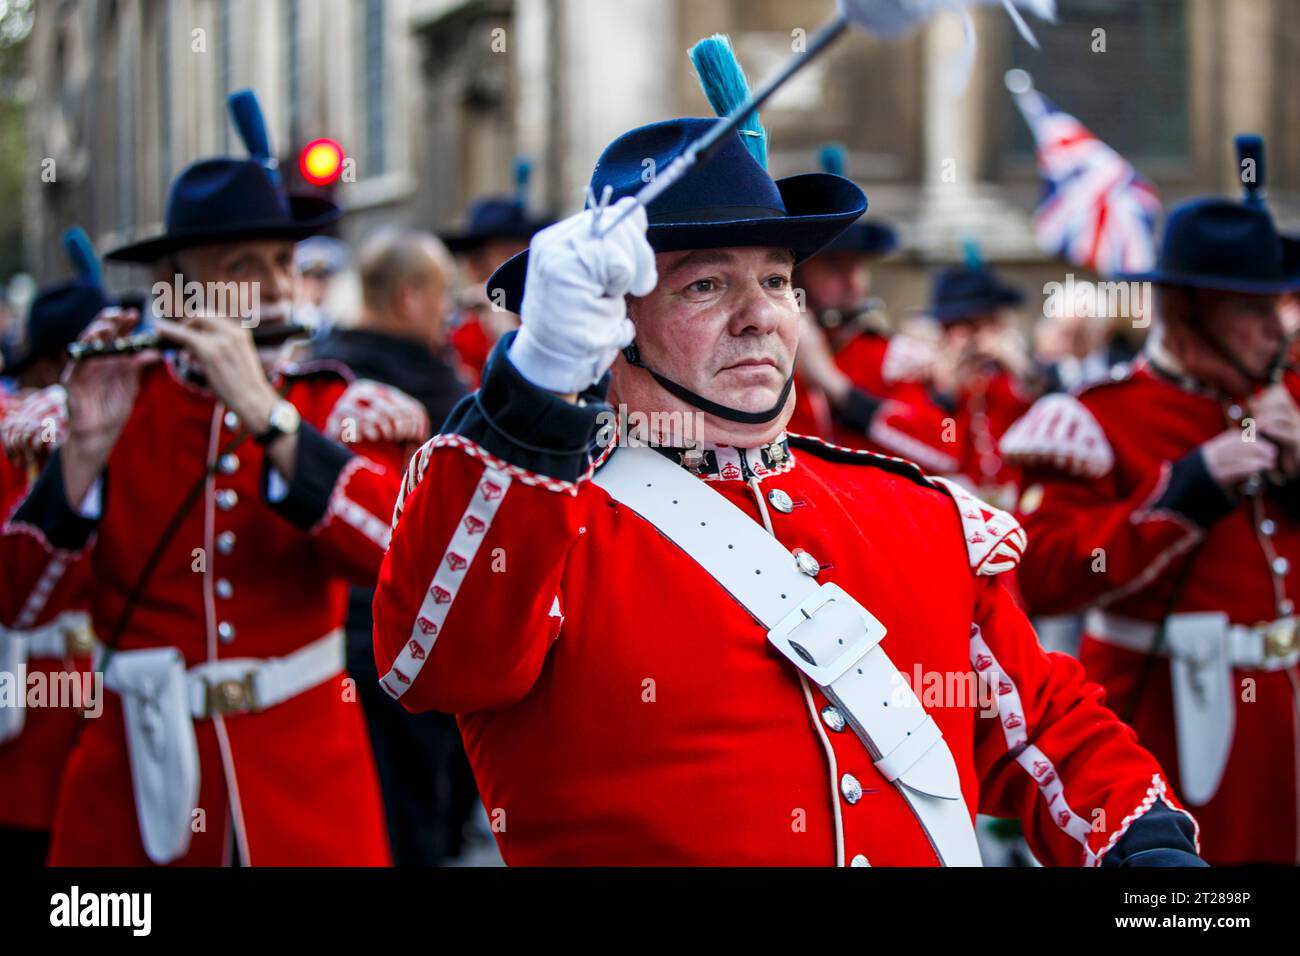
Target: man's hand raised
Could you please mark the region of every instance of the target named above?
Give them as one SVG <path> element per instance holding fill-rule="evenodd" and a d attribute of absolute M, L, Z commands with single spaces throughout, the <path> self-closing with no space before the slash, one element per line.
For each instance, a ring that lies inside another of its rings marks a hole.
<path fill-rule="evenodd" d="M 597 210 L 588 209 L 539 232 L 531 242 L 521 315 L 522 326 L 509 352 L 511 362 L 531 383 L 562 395 L 577 394 L 599 380 L 621 350 L 632 341 L 635 332 L 626 311 L 624 295 L 649 295 L 657 283 L 654 252 L 646 237 L 647 215 L 639 206 L 606 235 L 596 235 Z M 634 201 L 629 197 L 601 211 L 598 218 L 605 223 L 616 221 Z"/>

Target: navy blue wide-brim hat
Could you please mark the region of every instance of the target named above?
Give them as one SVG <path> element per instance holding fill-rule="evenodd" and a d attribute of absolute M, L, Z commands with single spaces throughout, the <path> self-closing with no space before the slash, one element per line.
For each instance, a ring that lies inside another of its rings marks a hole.
<path fill-rule="evenodd" d="M 897 233 L 891 226 L 879 221 L 858 220 L 821 250 L 821 254 L 839 252 L 855 253 L 864 256 L 884 256 L 896 250 L 899 245 Z"/>
<path fill-rule="evenodd" d="M 989 268 L 982 266 L 978 268 L 956 267 L 943 270 L 934 278 L 929 314 L 939 322 L 949 324 L 977 315 L 1019 305 L 1025 300 L 1021 290 L 1005 283 Z"/>
<path fill-rule="evenodd" d="M 62 356 L 68 345 L 74 341 L 99 312 L 114 303 L 98 283 L 84 280 L 65 280 L 42 288 L 31 302 L 27 316 L 25 341 L 7 343 L 2 347 L 3 373 L 9 376 L 20 374 L 33 361 L 40 358 Z"/>
<path fill-rule="evenodd" d="M 1156 267 L 1148 272 L 1122 274 L 1120 279 L 1241 293 L 1278 294 L 1300 290 L 1300 240 L 1279 234 L 1267 208 L 1221 198 L 1197 198 L 1179 204 L 1169 214 Z"/>
<path fill-rule="evenodd" d="M 323 197 L 287 194 L 270 168 L 258 160 L 223 157 L 197 161 L 180 172 L 171 188 L 165 214 L 164 234 L 107 252 L 106 258 L 127 262 L 152 263 L 178 250 L 215 243 L 264 239 L 302 240 L 339 219 L 339 207 Z"/>
<path fill-rule="evenodd" d="M 451 230 L 441 233 L 439 237 L 451 252 L 461 254 L 470 252 L 493 240 L 506 239 L 530 240 L 535 233 L 551 224 L 550 220 L 532 217 L 519 199 L 505 196 L 493 196 L 480 199 L 471 204 L 465 228 L 459 231 Z"/>
<path fill-rule="evenodd" d="M 716 152 L 657 198 L 648 209 L 648 239 L 655 252 L 753 246 L 790 248 L 798 264 L 823 248 L 865 212 L 868 198 L 851 180 L 827 173 L 802 174 L 775 181 L 748 151 L 737 132 L 721 140 Z M 591 180 L 591 191 L 599 197 L 607 185 L 612 187 L 611 204 L 636 193 L 645 183 L 642 177 L 647 168 L 663 169 L 713 126 L 714 119 L 682 118 L 647 125 L 623 134 L 607 147 L 598 161 Z M 487 282 L 490 296 L 502 289 L 507 311 L 520 312 L 529 255 L 526 250 L 501 265 Z"/>

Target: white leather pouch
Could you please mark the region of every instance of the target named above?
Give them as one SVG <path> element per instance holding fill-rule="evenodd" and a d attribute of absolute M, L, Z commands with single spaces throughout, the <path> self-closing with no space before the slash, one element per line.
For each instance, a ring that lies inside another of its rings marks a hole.
<path fill-rule="evenodd" d="M 17 738 L 23 729 L 26 712 L 26 669 L 28 644 L 25 637 L 17 633 L 0 630 L 0 744 Z"/>
<path fill-rule="evenodd" d="M 199 762 L 183 655 L 175 647 L 118 652 L 111 659 L 105 679 L 107 685 L 121 695 L 138 820 L 146 854 L 157 864 L 166 864 L 185 854 L 190 844 L 192 815 L 199 793 Z"/>
<path fill-rule="evenodd" d="M 1187 803 L 1198 806 L 1206 804 L 1218 790 L 1232 747 L 1235 725 L 1235 691 L 1230 650 L 1228 617 L 1220 612 L 1175 614 L 1168 619 L 1166 637 L 1169 651 L 1181 786 L 1180 795 Z"/>

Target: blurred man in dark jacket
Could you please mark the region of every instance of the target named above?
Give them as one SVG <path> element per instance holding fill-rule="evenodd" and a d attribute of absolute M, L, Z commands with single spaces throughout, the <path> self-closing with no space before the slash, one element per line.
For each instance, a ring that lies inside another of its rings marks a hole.
<path fill-rule="evenodd" d="M 345 364 L 355 376 L 391 385 L 420 401 L 426 408 L 433 431 L 437 431 L 455 403 L 467 392 L 448 359 L 447 322 L 451 307 L 448 285 L 454 267 L 447 249 L 432 234 L 403 230 L 385 230 L 369 238 L 361 248 L 359 262 L 362 302 L 361 320 L 349 328 L 336 327 L 314 344 L 312 360 Z M 410 714 L 380 690 L 372 652 L 371 588 L 354 588 L 347 621 L 349 671 L 357 683 L 359 697 L 365 709 L 382 788 L 394 861 L 398 865 L 436 865 L 459 854 L 463 825 L 477 796 L 454 718 L 440 713 Z"/>

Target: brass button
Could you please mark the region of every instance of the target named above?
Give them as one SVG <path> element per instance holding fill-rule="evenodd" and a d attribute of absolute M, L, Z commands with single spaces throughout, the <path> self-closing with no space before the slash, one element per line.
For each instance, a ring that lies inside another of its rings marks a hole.
<path fill-rule="evenodd" d="M 227 488 L 218 490 L 215 495 L 215 500 L 218 508 L 223 511 L 230 511 L 238 502 L 238 494 L 232 489 Z"/>
<path fill-rule="evenodd" d="M 232 642 L 236 636 L 236 631 L 233 625 L 228 622 L 224 621 L 218 624 L 217 630 L 220 640 L 226 643 Z"/>
<path fill-rule="evenodd" d="M 852 859 L 850 863 L 850 867 L 869 867 L 870 864 L 866 856 L 857 853 Z"/>
<path fill-rule="evenodd" d="M 793 509 L 793 502 L 789 494 L 779 489 L 774 489 L 768 494 L 768 499 L 773 508 L 782 513 L 789 514 Z"/>
<path fill-rule="evenodd" d="M 226 411 L 223 417 L 223 423 L 227 430 L 234 431 L 239 427 L 240 422 L 238 416 L 232 411 Z"/>
<path fill-rule="evenodd" d="M 234 532 L 230 531 L 225 531 L 217 535 L 216 540 L 216 545 L 218 552 L 222 555 L 230 555 L 233 551 L 236 541 L 236 536 Z"/>
<path fill-rule="evenodd" d="M 220 472 L 225 475 L 229 475 L 233 474 L 238 470 L 240 463 L 239 457 L 232 453 L 228 453 L 221 456 L 218 463 L 218 467 Z"/>
<path fill-rule="evenodd" d="M 233 594 L 233 587 L 230 580 L 224 579 L 218 579 L 215 583 L 215 592 L 217 596 L 222 599 L 230 599 Z"/>

